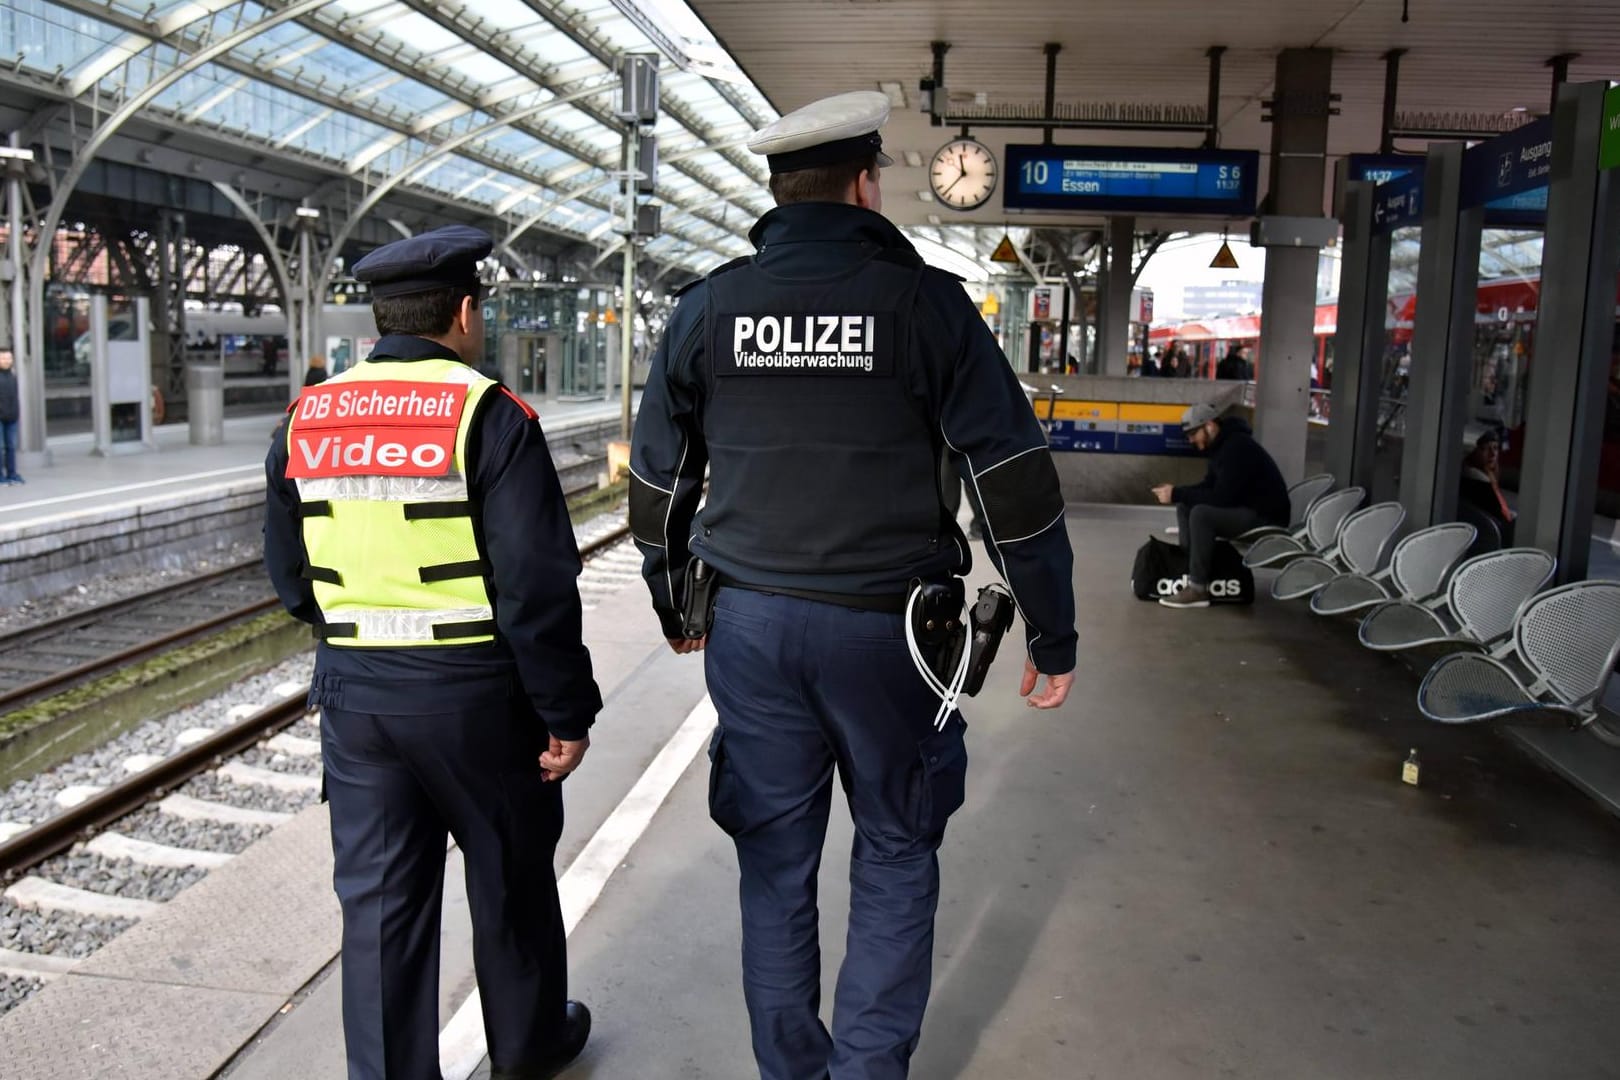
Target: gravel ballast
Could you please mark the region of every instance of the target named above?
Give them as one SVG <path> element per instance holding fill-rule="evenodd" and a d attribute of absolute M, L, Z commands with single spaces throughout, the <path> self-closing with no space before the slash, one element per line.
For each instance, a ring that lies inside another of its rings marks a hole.
<path fill-rule="evenodd" d="M 134 924 L 134 920 L 119 918 L 88 918 L 55 911 L 27 911 L 0 895 L 0 947 L 18 951 L 75 958 L 88 956 L 125 929 Z"/>
<path fill-rule="evenodd" d="M 133 838 L 185 849 L 237 855 L 253 842 L 271 831 L 271 826 L 264 825 L 248 826 L 184 819 L 164 813 L 155 806 L 149 806 L 120 820 L 115 827 L 116 831 Z"/>
<path fill-rule="evenodd" d="M 238 784 L 211 773 L 195 776 L 179 789 L 184 794 L 207 801 L 227 804 L 242 808 L 294 814 L 318 801 L 318 792 L 285 792 L 253 784 Z"/>
<path fill-rule="evenodd" d="M 35 875 L 60 884 L 111 896 L 163 902 L 171 899 L 183 889 L 206 876 L 207 871 L 201 868 L 152 867 L 136 863 L 129 859 L 110 859 L 88 851 L 74 851 L 48 859 L 32 871 Z"/>
<path fill-rule="evenodd" d="M 24 976 L 9 976 L 0 974 L 0 1016 L 16 1006 L 44 986 L 40 980 Z"/>
<path fill-rule="evenodd" d="M 0 821 L 35 824 L 60 811 L 55 797 L 69 786 L 85 785 L 107 787 L 131 776 L 124 763 L 136 754 L 166 757 L 178 751 L 178 735 L 192 728 L 222 729 L 235 721 L 228 715 L 233 706 L 260 707 L 281 699 L 274 688 L 286 682 L 308 685 L 313 667 L 313 652 L 289 659 L 265 673 L 246 680 L 198 704 L 177 710 L 162 718 L 136 727 L 94 750 L 83 753 L 42 774 L 15 783 L 0 793 Z"/>

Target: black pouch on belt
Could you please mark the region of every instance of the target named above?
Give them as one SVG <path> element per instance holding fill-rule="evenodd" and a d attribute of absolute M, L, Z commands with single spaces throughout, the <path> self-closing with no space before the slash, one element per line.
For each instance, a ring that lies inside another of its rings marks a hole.
<path fill-rule="evenodd" d="M 964 585 L 960 578 L 953 577 L 944 582 L 913 582 L 912 587 L 920 592 L 917 601 L 912 608 L 912 630 L 920 651 L 937 679 L 948 685 L 956 671 L 966 639 L 962 610 L 965 596 Z"/>
<path fill-rule="evenodd" d="M 719 577 L 712 568 L 694 556 L 688 564 L 684 578 L 684 603 L 682 613 L 682 625 L 684 638 L 696 640 L 706 637 L 712 625 L 715 598 L 719 583 Z"/>

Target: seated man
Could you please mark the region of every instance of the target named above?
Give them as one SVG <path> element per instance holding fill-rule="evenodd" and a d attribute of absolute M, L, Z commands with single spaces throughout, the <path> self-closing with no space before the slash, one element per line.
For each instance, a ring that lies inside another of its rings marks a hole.
<path fill-rule="evenodd" d="M 1275 461 L 1256 441 L 1247 422 L 1237 417 L 1217 418 L 1217 409 L 1206 402 L 1189 406 L 1182 418 L 1182 427 L 1195 450 L 1212 456 L 1206 476 L 1199 484 L 1182 486 L 1160 485 L 1152 490 L 1161 503 L 1177 505 L 1180 543 L 1189 556 L 1188 585 L 1159 603 L 1176 609 L 1209 607 L 1209 587 L 1216 538 L 1230 538 L 1262 525 L 1287 526 L 1291 511 L 1288 491 Z"/>

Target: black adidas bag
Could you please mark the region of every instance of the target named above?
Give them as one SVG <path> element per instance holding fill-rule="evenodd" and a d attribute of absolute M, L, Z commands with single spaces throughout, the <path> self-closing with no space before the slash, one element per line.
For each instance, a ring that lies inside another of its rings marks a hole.
<path fill-rule="evenodd" d="M 1187 582 L 1188 560 L 1186 552 L 1178 545 L 1152 537 L 1137 551 L 1132 573 L 1132 589 L 1138 599 L 1152 602 L 1171 595 Z M 1210 584 L 1211 602 L 1219 604 L 1252 604 L 1255 596 L 1254 578 L 1251 570 L 1243 564 L 1242 557 L 1230 543 L 1217 539 L 1214 552 L 1212 580 Z"/>

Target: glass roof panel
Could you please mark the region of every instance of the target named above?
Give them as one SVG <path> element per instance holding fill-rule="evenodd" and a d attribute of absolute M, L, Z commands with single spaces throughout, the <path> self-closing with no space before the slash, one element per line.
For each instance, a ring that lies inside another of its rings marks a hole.
<path fill-rule="evenodd" d="M 256 63 L 273 63 L 288 51 L 302 48 L 311 36 L 309 31 L 295 24 L 284 23 L 267 30 L 232 50 L 232 55 L 245 62 Z"/>
<path fill-rule="evenodd" d="M 446 58 L 445 65 L 448 69 L 481 85 L 490 86 L 519 77 L 518 73 L 508 65 L 483 52 L 474 50 L 470 51 L 460 51 Z"/>
<path fill-rule="evenodd" d="M 333 0 L 330 10 L 355 16 L 354 31 L 396 39 L 407 48 L 401 60 L 423 54 L 426 63 L 403 72 L 296 24 L 281 24 L 232 52 L 233 60 L 274 70 L 280 75 L 400 116 L 432 115 L 455 107 L 454 98 L 428 83 L 465 79 L 496 90 L 489 106 L 502 113 L 544 102 L 543 92 L 501 60 L 395 0 Z M 389 129 L 301 95 L 211 64 L 181 80 L 154 103 L 167 111 L 335 160 L 348 160 L 372 147 L 382 150 L 369 169 L 409 169 L 433 144 L 400 138 Z M 494 170 L 456 155 L 438 159 L 420 182 L 455 197 L 500 206 L 528 189 L 536 176 L 566 173 L 575 156 L 522 131 L 498 127 L 475 145 L 511 170 Z M 47 0 L 8 0 L 0 14 L 0 53 L 46 71 L 82 66 L 127 35 L 117 28 L 58 8 Z M 547 64 L 547 77 L 568 85 L 608 71 L 582 47 L 550 28 L 525 0 L 480 0 L 475 13 L 509 32 L 511 44 Z M 716 201 L 703 184 L 666 165 L 661 171 L 659 193 L 671 223 L 695 236 L 724 241 L 735 208 Z M 718 141 L 736 139 L 751 127 L 700 72 L 681 72 L 665 64 L 665 98 L 692 112 L 700 129 Z M 534 123 L 581 150 L 591 165 L 616 158 L 621 136 L 572 106 L 538 116 Z M 652 48 L 648 39 L 607 0 L 561 0 L 565 14 L 579 15 L 603 43 L 619 50 Z M 675 35 L 701 65 L 717 64 L 712 41 L 681 0 L 640 0 Z M 727 189 L 740 188 L 739 203 L 764 210 L 770 199 L 745 187 L 753 178 L 711 150 L 690 157 L 691 167 Z M 109 70 L 104 85 L 128 79 L 119 89 L 134 92 L 183 58 L 172 46 L 152 47 L 153 62 Z M 252 0 L 196 19 L 190 32 L 223 36 L 271 10 Z M 612 215 L 572 198 L 546 215 L 551 224 L 578 232 L 595 228 Z M 658 127 L 666 154 L 689 153 L 701 144 L 666 112 Z M 175 12 L 194 0 L 106 0 L 140 19 Z M 774 115 L 753 86 L 738 83 L 726 89 L 766 115 Z M 469 130 L 466 117 L 446 118 L 427 138 L 438 140 Z M 724 224 L 716 225 L 678 210 L 678 201 L 707 206 Z M 528 195 L 506 213 L 531 213 L 553 197 Z M 565 192 L 580 184 L 578 173 L 558 181 Z M 610 183 L 589 195 L 605 200 Z M 746 247 L 734 237 L 723 246 Z M 607 107 L 606 94 L 592 104 Z"/>
<path fill-rule="evenodd" d="M 395 5 L 400 13 L 378 27 L 382 33 L 431 56 L 438 53 L 458 49 L 464 45 L 463 40 L 421 14 L 407 10 L 401 5 Z"/>
<path fill-rule="evenodd" d="M 388 133 L 382 127 L 347 114 L 337 113 L 290 141 L 290 145 L 340 161 L 346 161 Z"/>
<path fill-rule="evenodd" d="M 413 80 L 401 78 L 395 80 L 389 75 L 390 80 L 382 89 L 375 91 L 363 90 L 356 94 L 356 99 L 371 101 L 383 106 L 397 104 L 414 114 L 423 114 L 436 111 L 452 103 L 453 98 Z"/>
<path fill-rule="evenodd" d="M 107 45 L 124 37 L 123 32 L 112 26 L 76 15 L 41 0 L 8 0 L 0 16 L 0 56 L 17 60 L 23 65 L 39 71 L 52 72 L 59 66 L 70 72 Z"/>
<path fill-rule="evenodd" d="M 331 81 L 339 84 L 358 87 L 372 83 L 385 76 L 389 71 L 384 66 L 346 47 L 333 43 L 328 43 L 299 59 L 296 66 L 303 68 L 306 76 L 315 80 L 325 76 Z"/>

